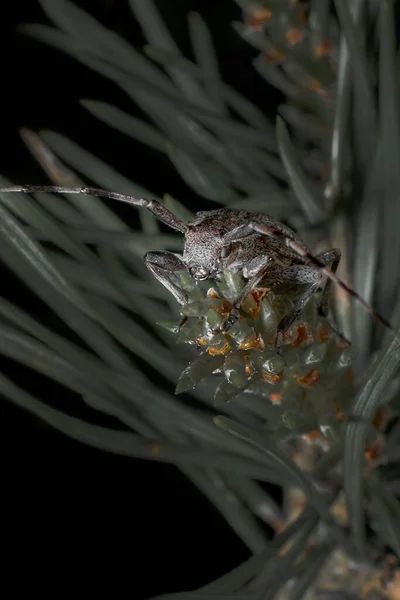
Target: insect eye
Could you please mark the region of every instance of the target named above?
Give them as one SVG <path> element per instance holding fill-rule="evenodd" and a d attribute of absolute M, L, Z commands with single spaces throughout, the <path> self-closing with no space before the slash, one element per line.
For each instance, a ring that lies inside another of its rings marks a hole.
<path fill-rule="evenodd" d="M 201 266 L 197 267 L 193 267 L 189 268 L 189 275 L 195 279 L 202 280 L 207 278 L 209 274 L 207 270 L 204 267 Z"/>

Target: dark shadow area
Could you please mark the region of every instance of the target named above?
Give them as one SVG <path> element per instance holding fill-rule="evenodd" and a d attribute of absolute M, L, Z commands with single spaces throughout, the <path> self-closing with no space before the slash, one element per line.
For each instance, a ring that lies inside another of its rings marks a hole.
<path fill-rule="evenodd" d="M 3 499 L 3 545 L 6 554 L 5 573 L 9 572 L 14 592 L 22 585 L 37 593 L 48 591 L 58 597 L 59 589 L 94 594 L 99 590 L 116 598 L 126 594 L 137 600 L 163 593 L 194 589 L 218 577 L 246 559 L 248 551 L 210 503 L 175 467 L 115 456 L 91 449 L 58 433 L 36 418 L 3 399 L 1 403 L 1 460 Z M 117 87 L 70 58 L 16 31 L 18 23 L 47 23 L 38 3 L 16 0 L 9 4 L 2 34 L 2 147 L 0 172 L 15 183 L 48 183 L 46 176 L 25 148 L 17 133 L 21 126 L 33 130 L 49 129 L 62 133 L 83 146 L 126 176 L 159 194 L 169 192 L 196 209 L 200 200 L 177 175 L 167 158 L 102 124 L 79 105 L 79 98 L 100 99 L 132 112 L 132 103 Z M 280 95 L 260 79 L 251 66 L 251 58 L 257 54 L 232 30 L 231 21 L 240 19 L 240 11 L 233 1 L 174 0 L 167 3 L 159 2 L 161 13 L 180 48 L 191 58 L 187 24 L 187 12 L 198 10 L 211 28 L 225 81 L 244 93 L 268 113 L 274 114 Z M 72 407 L 75 415 L 88 419 L 89 409 L 80 406 L 78 397 L 1 357 L 2 369 L 20 385 L 43 400 L 67 411 Z M 81 0 L 78 4 L 140 49 L 146 40 L 125 2 L 109 0 Z M 25 287 L 5 269 L 1 269 L 1 293 L 61 332 L 62 326 L 50 317 L 45 306 L 25 291 Z M 130 209 L 118 206 L 119 214 L 134 225 L 137 216 Z"/>

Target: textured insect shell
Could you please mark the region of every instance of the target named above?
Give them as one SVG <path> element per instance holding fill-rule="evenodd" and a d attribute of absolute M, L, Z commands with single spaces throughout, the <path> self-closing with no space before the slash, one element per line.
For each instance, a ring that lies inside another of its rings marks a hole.
<path fill-rule="evenodd" d="M 228 267 L 237 272 L 241 271 L 245 278 L 251 277 L 253 273 L 263 258 L 276 262 L 282 267 L 298 262 L 300 256 L 281 241 L 264 235 L 255 235 L 231 244 L 228 253 L 223 256 L 223 236 L 239 226 L 252 222 L 263 224 L 273 228 L 291 239 L 301 241 L 299 237 L 289 228 L 266 215 L 258 213 L 251 213 L 247 211 L 226 208 L 212 211 L 204 211 L 196 213 L 194 220 L 188 224 L 188 229 L 185 236 L 183 259 L 193 278 L 202 279 L 219 276 L 222 267 Z"/>
<path fill-rule="evenodd" d="M 185 234 L 185 239 L 183 255 L 183 260 L 194 278 L 203 279 L 209 277 L 213 277 L 220 273 L 221 269 L 221 256 L 223 245 L 223 235 L 232 228 L 227 223 L 227 219 L 230 212 L 227 208 L 221 210 L 202 212 L 196 213 L 194 220 L 188 224 L 188 228 Z"/>

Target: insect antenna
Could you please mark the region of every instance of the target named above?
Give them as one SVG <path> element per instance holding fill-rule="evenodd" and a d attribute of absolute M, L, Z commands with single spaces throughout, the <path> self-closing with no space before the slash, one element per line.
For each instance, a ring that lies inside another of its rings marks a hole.
<path fill-rule="evenodd" d="M 352 297 L 357 301 L 384 326 L 391 330 L 395 337 L 400 340 L 400 336 L 395 330 L 387 319 L 385 318 L 355 291 L 335 274 L 330 268 L 325 265 L 315 257 L 306 249 L 295 241 L 291 240 L 290 241 L 289 245 L 302 256 L 306 257 L 309 261 L 323 272 L 330 279 L 349 294 Z"/>
<path fill-rule="evenodd" d="M 387 319 L 384 317 L 356 292 L 333 272 L 331 268 L 325 265 L 308 251 L 303 245 L 296 241 L 285 236 L 280 232 L 268 227 L 262 227 L 262 231 L 268 235 L 280 239 L 284 238 L 287 245 L 301 256 L 305 258 L 313 265 L 326 275 L 330 279 L 357 301 L 364 307 L 364 309 L 389 330 L 396 339 L 400 341 L 400 336 Z"/>
<path fill-rule="evenodd" d="M 182 233 L 186 232 L 187 226 L 170 211 L 156 200 L 150 200 L 93 187 L 74 187 L 52 186 L 32 185 L 29 184 L 25 185 L 15 185 L 7 187 L 0 187 L 0 192 L 14 192 L 31 193 L 48 192 L 64 194 L 81 194 L 107 198 L 140 207 L 144 207 L 154 214 L 158 219 L 168 226 Z"/>

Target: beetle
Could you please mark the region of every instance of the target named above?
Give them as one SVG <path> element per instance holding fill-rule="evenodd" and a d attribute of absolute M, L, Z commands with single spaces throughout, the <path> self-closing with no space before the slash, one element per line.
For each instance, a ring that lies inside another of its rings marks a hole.
<path fill-rule="evenodd" d="M 248 294 L 257 287 L 264 286 L 276 291 L 283 288 L 302 288 L 289 313 L 284 316 L 278 325 L 277 346 L 310 299 L 320 288 L 323 275 L 327 277 L 318 306 L 319 314 L 327 318 L 329 297 L 333 281 L 354 298 L 398 339 L 400 337 L 387 320 L 383 317 L 349 286 L 335 275 L 341 258 L 341 252 L 337 247 L 314 256 L 301 239 L 292 229 L 268 215 L 229 208 L 197 212 L 193 221 L 185 224 L 159 202 L 92 187 L 72 187 L 32 185 L 16 185 L 0 188 L 0 192 L 22 192 L 27 193 L 46 192 L 91 195 L 108 198 L 148 209 L 161 221 L 169 227 L 184 234 L 183 254 L 166 251 L 148 252 L 144 257 L 145 264 L 153 275 L 175 298 L 180 305 L 184 306 L 188 299 L 178 275 L 179 271 L 188 271 L 191 277 L 198 281 L 209 279 L 217 280 L 221 277 L 223 269 L 227 268 L 242 275 L 246 283 L 237 298 L 233 301 L 230 313 L 219 330 L 227 332 L 239 318 L 241 306 Z M 330 324 L 334 331 L 348 343 L 334 325 Z"/>

